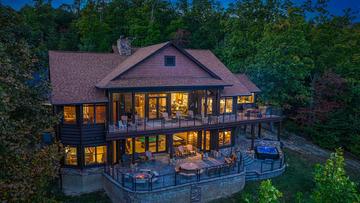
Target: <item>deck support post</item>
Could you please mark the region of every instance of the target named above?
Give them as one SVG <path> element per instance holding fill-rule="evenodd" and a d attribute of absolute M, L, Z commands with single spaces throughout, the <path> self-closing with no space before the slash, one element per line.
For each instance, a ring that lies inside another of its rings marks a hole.
<path fill-rule="evenodd" d="M 258 138 L 261 138 L 261 131 L 262 125 L 260 122 L 258 125 Z"/>
<path fill-rule="evenodd" d="M 282 122 L 280 121 L 278 126 L 277 133 L 277 140 L 280 141 L 281 131 L 282 126 Z"/>
<path fill-rule="evenodd" d="M 255 129 L 253 128 L 255 128 L 254 124 L 251 124 L 251 150 L 254 150 L 254 145 L 255 133 Z"/>

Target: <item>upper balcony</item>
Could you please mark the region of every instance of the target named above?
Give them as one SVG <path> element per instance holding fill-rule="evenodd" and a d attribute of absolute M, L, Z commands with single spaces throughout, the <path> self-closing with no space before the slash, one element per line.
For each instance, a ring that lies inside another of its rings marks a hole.
<path fill-rule="evenodd" d="M 278 122 L 282 120 L 281 112 L 268 107 L 262 107 L 258 109 L 248 109 L 238 113 L 234 113 L 218 115 L 210 115 L 206 116 L 202 115 L 194 115 L 192 111 L 189 111 L 189 116 L 182 116 L 179 114 L 174 117 L 168 116 L 166 112 L 163 117 L 159 119 L 135 118 L 134 121 L 129 121 L 126 116 L 116 124 L 112 124 L 108 126 L 107 140 L 115 139 L 127 135 L 127 136 L 143 134 L 159 133 L 163 134 L 191 130 L 214 129 L 238 126 L 242 124 L 253 124 L 261 122 Z"/>

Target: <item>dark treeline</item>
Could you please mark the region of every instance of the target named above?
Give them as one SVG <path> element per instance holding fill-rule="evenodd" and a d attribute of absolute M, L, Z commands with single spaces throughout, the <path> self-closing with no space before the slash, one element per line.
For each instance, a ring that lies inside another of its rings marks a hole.
<path fill-rule="evenodd" d="M 26 6 L 17 12 L 1 5 L 2 14 L 18 16 L 19 21 L 16 26 L 17 32 L 21 32 L 29 45 L 31 52 L 37 56 L 39 66 L 47 68 L 47 50 L 110 52 L 112 44 L 122 35 L 133 38 L 133 46 L 143 46 L 170 40 L 174 40 L 179 45 L 189 48 L 211 49 L 233 72 L 248 74 L 251 78 L 263 91 L 260 99 L 262 103 L 282 107 L 288 119 L 287 128 L 303 134 L 321 146 L 331 149 L 341 146 L 356 155 L 360 154 L 360 25 L 353 22 L 354 17 L 352 10 L 346 10 L 342 16 L 332 16 L 327 9 L 328 0 L 309 0 L 300 6 L 293 5 L 290 0 L 247 0 L 237 1 L 225 8 L 219 2 L 211 0 L 179 0 L 175 2 L 162 0 L 75 0 L 72 5 L 63 5 L 58 8 L 53 8 L 50 1 L 36 0 L 32 6 Z M 304 14 L 311 14 L 315 18 L 307 19 Z"/>

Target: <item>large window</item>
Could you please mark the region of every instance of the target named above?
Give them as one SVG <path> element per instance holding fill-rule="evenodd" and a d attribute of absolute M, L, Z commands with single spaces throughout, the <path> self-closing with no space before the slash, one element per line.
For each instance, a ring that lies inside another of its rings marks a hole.
<path fill-rule="evenodd" d="M 105 105 L 101 104 L 95 104 L 97 105 L 91 104 L 84 104 L 83 107 L 83 123 L 86 124 L 91 124 L 95 123 L 100 124 L 105 123 L 106 117 L 106 109 Z"/>
<path fill-rule="evenodd" d="M 191 145 L 195 147 L 199 146 L 198 145 L 198 133 L 195 131 L 188 131 L 190 132 L 185 132 L 177 133 L 173 134 L 173 146 L 176 147 L 180 146 Z"/>
<path fill-rule="evenodd" d="M 97 146 L 95 147 L 85 147 L 85 165 L 86 165 L 102 164 L 106 162 L 106 146 Z"/>
<path fill-rule="evenodd" d="M 227 146 L 231 145 L 231 130 L 223 130 L 225 131 L 220 131 L 219 134 L 219 147 Z"/>
<path fill-rule="evenodd" d="M 176 113 L 179 112 L 181 116 L 186 116 L 188 113 L 188 100 L 189 96 L 188 93 L 171 93 L 171 111 L 173 116 L 176 116 Z"/>
<path fill-rule="evenodd" d="M 232 97 L 227 97 L 229 98 L 221 98 L 220 101 L 220 114 L 228 113 L 232 113 L 233 107 L 232 109 L 233 105 L 233 101 Z"/>
<path fill-rule="evenodd" d="M 93 124 L 94 122 L 94 105 L 92 104 L 84 104 L 83 107 L 83 123 L 86 124 L 90 124 L 88 123 Z"/>
<path fill-rule="evenodd" d="M 128 154 L 132 154 L 133 150 L 133 145 L 132 138 L 127 138 L 125 144 L 125 153 Z"/>
<path fill-rule="evenodd" d="M 238 96 L 238 100 L 237 103 L 239 104 L 250 103 L 254 103 L 254 93 L 251 94 L 253 95 L 247 96 Z"/>
<path fill-rule="evenodd" d="M 136 95 L 135 93 L 135 114 L 140 118 L 144 118 L 145 116 L 145 94 L 141 94 L 137 93 Z"/>
<path fill-rule="evenodd" d="M 212 97 L 208 97 L 207 100 L 207 108 L 206 109 L 205 103 L 205 98 L 202 98 L 202 112 L 204 115 L 205 109 L 208 111 L 206 111 L 207 115 L 213 114 L 212 113 L 213 100 Z"/>
<path fill-rule="evenodd" d="M 135 152 L 138 153 L 144 153 L 145 151 L 145 137 L 141 136 L 143 137 L 136 137 L 135 140 Z"/>
<path fill-rule="evenodd" d="M 206 151 L 210 150 L 210 131 L 203 131 L 202 142 L 202 149 Z"/>
<path fill-rule="evenodd" d="M 158 152 L 164 152 L 166 149 L 166 135 L 159 135 L 158 138 Z"/>
<path fill-rule="evenodd" d="M 64 123 L 67 124 L 76 124 L 76 107 L 74 106 L 64 106 Z"/>
<path fill-rule="evenodd" d="M 65 165 L 69 165 L 76 166 L 77 164 L 77 148 L 75 147 L 69 146 L 65 146 L 65 156 L 64 163 Z"/>

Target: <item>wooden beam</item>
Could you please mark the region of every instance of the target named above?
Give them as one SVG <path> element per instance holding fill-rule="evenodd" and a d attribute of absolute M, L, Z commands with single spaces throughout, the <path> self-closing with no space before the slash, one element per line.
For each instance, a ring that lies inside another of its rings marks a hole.
<path fill-rule="evenodd" d="M 280 121 L 278 126 L 277 135 L 277 140 L 280 141 L 281 131 L 282 126 L 282 122 Z"/>
<path fill-rule="evenodd" d="M 251 124 L 251 150 L 254 150 L 254 146 L 255 132 L 254 128 L 255 128 L 254 124 Z"/>
<path fill-rule="evenodd" d="M 258 138 L 261 138 L 261 131 L 262 125 L 260 122 L 258 125 Z"/>

